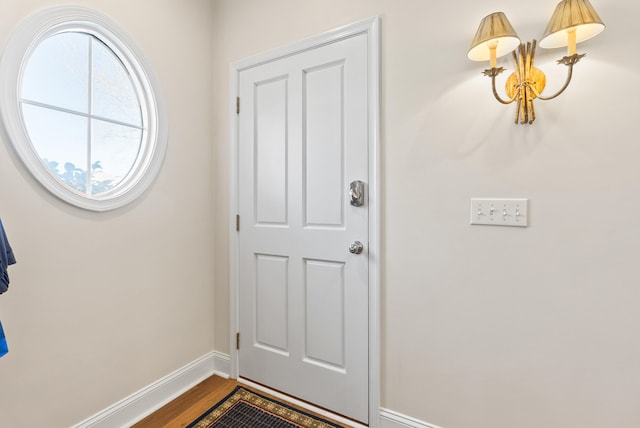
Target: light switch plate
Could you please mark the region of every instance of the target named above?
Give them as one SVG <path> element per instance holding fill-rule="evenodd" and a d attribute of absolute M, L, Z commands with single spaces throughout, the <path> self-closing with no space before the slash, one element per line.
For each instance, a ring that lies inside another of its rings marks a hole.
<path fill-rule="evenodd" d="M 511 226 L 522 227 L 528 227 L 528 199 L 501 199 L 479 198 L 471 198 L 471 225 L 478 225 Z"/>

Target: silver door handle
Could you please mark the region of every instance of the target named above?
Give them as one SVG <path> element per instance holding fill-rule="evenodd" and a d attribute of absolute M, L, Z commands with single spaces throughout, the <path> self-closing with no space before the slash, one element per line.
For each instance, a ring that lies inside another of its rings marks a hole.
<path fill-rule="evenodd" d="M 360 254 L 362 253 L 364 248 L 363 244 L 359 241 L 356 241 L 352 243 L 349 248 L 349 252 L 353 254 Z"/>
<path fill-rule="evenodd" d="M 350 183 L 350 203 L 352 206 L 359 207 L 364 205 L 365 201 L 365 183 L 359 180 L 357 180 Z"/>

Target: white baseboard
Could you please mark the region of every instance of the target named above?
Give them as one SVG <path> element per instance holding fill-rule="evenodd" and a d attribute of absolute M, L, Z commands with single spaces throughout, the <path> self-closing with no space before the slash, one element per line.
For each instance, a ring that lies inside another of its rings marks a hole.
<path fill-rule="evenodd" d="M 194 361 L 100 412 L 72 427 L 73 428 L 102 428 L 129 427 L 155 411 L 213 374 L 216 360 L 216 352 L 211 352 Z"/>
<path fill-rule="evenodd" d="M 214 362 L 214 374 L 223 378 L 228 379 L 230 378 L 231 368 L 231 360 L 229 355 L 219 352 L 215 351 L 213 352 Z"/>
<path fill-rule="evenodd" d="M 72 427 L 73 428 L 100 428 L 129 427 L 168 403 L 213 374 L 228 379 L 230 375 L 230 355 L 214 351 L 203 356 L 146 387 Z M 387 409 L 380 408 L 380 428 L 441 428 Z M 303 402 L 295 403 L 326 417 L 337 418 L 332 414 Z M 243 379 L 238 380 L 253 387 L 275 395 L 276 397 L 291 401 L 290 397 L 283 396 L 279 397 L 277 393 Z M 360 427 L 351 421 L 338 417 L 338 421 Z"/>
<path fill-rule="evenodd" d="M 381 408 L 380 411 L 380 428 L 440 428 L 440 427 L 409 417 L 387 409 Z"/>

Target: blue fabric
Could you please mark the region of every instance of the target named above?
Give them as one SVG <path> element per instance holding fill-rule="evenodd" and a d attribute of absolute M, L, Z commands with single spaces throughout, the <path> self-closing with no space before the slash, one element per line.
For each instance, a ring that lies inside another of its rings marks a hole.
<path fill-rule="evenodd" d="M 8 348 L 2 325 L 0 321 L 0 357 L 1 357 L 8 353 Z"/>
<path fill-rule="evenodd" d="M 1 294 L 7 291 L 9 285 L 8 266 L 12 264 L 16 263 L 14 255 L 7 239 L 1 219 L 0 222 L 0 294 Z"/>

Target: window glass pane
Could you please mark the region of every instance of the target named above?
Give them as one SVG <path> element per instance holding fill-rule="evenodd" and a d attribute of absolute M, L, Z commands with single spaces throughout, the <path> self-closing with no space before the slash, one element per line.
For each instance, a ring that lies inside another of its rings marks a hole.
<path fill-rule="evenodd" d="M 89 83 L 88 56 L 89 36 L 81 33 L 60 33 L 43 40 L 35 49 L 28 61 L 23 75 L 21 95 L 23 99 L 87 113 L 88 109 L 88 87 Z"/>
<path fill-rule="evenodd" d="M 92 160 L 92 195 L 101 194 L 113 188 L 123 181 L 134 165 L 141 147 L 142 130 L 97 120 L 92 120 L 92 142 L 91 146 Z"/>
<path fill-rule="evenodd" d="M 56 177 L 69 187 L 81 192 L 86 192 L 87 140 L 87 132 L 88 126 L 86 118 L 79 116 L 39 107 L 23 104 L 22 108 L 24 121 L 30 140 L 43 163 Z"/>
<path fill-rule="evenodd" d="M 94 38 L 92 51 L 93 71 L 93 99 L 93 114 L 104 118 L 138 126 L 141 126 L 141 114 L 139 102 L 131 80 L 127 71 L 111 49 L 98 40 Z"/>

